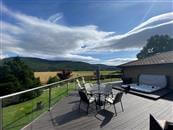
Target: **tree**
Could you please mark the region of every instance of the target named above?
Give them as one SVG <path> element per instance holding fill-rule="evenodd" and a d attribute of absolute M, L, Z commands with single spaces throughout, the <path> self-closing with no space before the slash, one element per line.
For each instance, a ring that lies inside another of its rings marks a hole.
<path fill-rule="evenodd" d="M 52 77 L 50 76 L 47 82 L 47 84 L 51 84 L 52 83 L 60 81 L 59 80 L 57 77 L 57 76 Z"/>
<path fill-rule="evenodd" d="M 14 93 L 19 91 L 23 91 L 24 90 L 33 88 L 41 85 L 40 82 L 39 78 L 35 78 L 34 75 L 33 71 L 22 61 L 21 61 L 19 57 L 17 57 L 13 59 L 13 60 L 5 62 L 1 68 L 0 66 L 0 96 L 2 96 L 8 94 Z M 29 99 L 37 96 L 40 95 L 40 92 L 38 91 L 28 93 L 24 94 L 23 93 L 20 99 L 23 100 Z"/>
<path fill-rule="evenodd" d="M 57 73 L 57 77 L 58 76 L 60 80 L 64 80 L 70 78 L 72 75 L 71 76 L 72 72 L 67 70 L 62 70 L 62 72 L 61 73 Z"/>
<path fill-rule="evenodd" d="M 173 51 L 173 39 L 167 35 L 156 35 L 154 36 L 153 36 L 147 40 L 147 42 L 146 46 L 144 46 L 142 50 L 137 54 L 137 58 L 140 59 L 145 58 L 149 56 L 151 56 L 157 53 L 165 52 L 169 51 Z"/>

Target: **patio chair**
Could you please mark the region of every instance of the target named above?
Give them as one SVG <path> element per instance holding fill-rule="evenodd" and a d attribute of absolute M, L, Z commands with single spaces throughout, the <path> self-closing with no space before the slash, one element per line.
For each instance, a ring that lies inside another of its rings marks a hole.
<path fill-rule="evenodd" d="M 91 97 L 98 98 L 97 95 L 93 94 L 93 92 L 91 91 L 98 89 L 94 87 L 93 84 L 89 83 L 86 83 L 84 86 L 84 90 L 88 97 L 89 99 Z"/>
<path fill-rule="evenodd" d="M 112 86 L 108 85 L 106 85 L 104 89 L 105 93 L 105 97 L 109 97 L 109 96 L 113 97 Z"/>
<path fill-rule="evenodd" d="M 86 84 L 84 77 L 82 77 L 82 83 L 83 85 Z"/>
<path fill-rule="evenodd" d="M 122 99 L 121 101 L 123 94 L 123 92 L 118 92 L 120 93 L 117 93 L 115 97 L 111 98 L 113 97 L 109 97 L 111 96 L 105 98 L 104 110 L 105 108 L 105 104 L 108 103 L 114 106 L 115 114 L 117 115 L 115 104 L 120 103 L 121 105 L 122 111 L 124 111 L 123 104 L 122 103 Z"/>
<path fill-rule="evenodd" d="M 76 79 L 77 86 L 79 90 L 84 90 L 84 87 L 82 87 L 78 79 Z"/>
<path fill-rule="evenodd" d="M 92 85 L 90 83 L 86 83 L 84 86 L 84 87 L 86 91 L 87 95 L 93 95 L 91 91 L 93 90 Z"/>
<path fill-rule="evenodd" d="M 96 98 L 94 96 L 90 97 L 87 96 L 85 92 L 79 90 L 79 92 L 78 90 L 80 98 L 79 109 L 80 112 L 80 106 L 82 102 L 86 104 L 87 104 L 87 115 L 88 113 L 88 109 L 89 111 L 90 104 L 95 103 L 96 107 L 96 111 L 97 109 Z"/>
<path fill-rule="evenodd" d="M 82 82 L 86 84 L 82 84 L 82 86 L 80 82 L 77 78 L 76 80 L 78 89 L 84 91 L 87 95 L 88 96 L 93 96 L 93 94 L 91 92 L 92 88 L 92 84 L 89 83 L 85 83 L 84 76 L 83 78 L 82 76 L 83 80 Z"/>

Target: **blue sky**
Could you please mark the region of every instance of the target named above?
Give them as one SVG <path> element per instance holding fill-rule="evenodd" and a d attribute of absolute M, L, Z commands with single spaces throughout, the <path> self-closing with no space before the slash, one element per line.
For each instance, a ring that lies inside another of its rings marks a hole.
<path fill-rule="evenodd" d="M 20 56 L 26 56 L 57 60 L 70 60 L 83 61 L 91 63 L 99 63 L 113 65 L 121 64 L 136 59 L 136 55 L 146 43 L 146 40 L 151 36 L 157 34 L 166 34 L 173 36 L 173 0 L 144 0 L 95 0 L 21 0 L 1 0 L 1 58 L 19 55 Z"/>

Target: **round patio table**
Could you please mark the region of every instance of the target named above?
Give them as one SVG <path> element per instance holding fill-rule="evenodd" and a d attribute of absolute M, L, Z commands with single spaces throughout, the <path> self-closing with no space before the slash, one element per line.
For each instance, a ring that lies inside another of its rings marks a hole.
<path fill-rule="evenodd" d="M 98 95 L 98 99 L 96 103 L 98 104 L 96 105 L 102 106 L 105 104 L 103 103 L 105 102 L 101 101 L 101 95 L 105 95 L 106 93 L 105 88 L 104 90 L 105 86 L 106 85 L 101 84 L 99 85 L 101 86 L 97 85 L 97 88 L 95 88 L 92 90 L 91 91 L 93 94 Z"/>

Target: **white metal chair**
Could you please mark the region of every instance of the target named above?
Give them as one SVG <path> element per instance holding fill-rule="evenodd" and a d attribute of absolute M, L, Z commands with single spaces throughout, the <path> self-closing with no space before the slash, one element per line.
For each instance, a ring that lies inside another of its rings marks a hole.
<path fill-rule="evenodd" d="M 84 90 L 84 87 L 82 87 L 78 79 L 76 79 L 76 81 L 78 89 L 83 90 Z"/>
<path fill-rule="evenodd" d="M 86 83 L 85 85 L 84 83 L 84 87 L 85 89 L 87 94 L 92 95 L 92 92 L 91 92 L 93 89 L 90 83 Z"/>
<path fill-rule="evenodd" d="M 86 84 L 84 77 L 82 77 L 82 83 L 83 85 Z"/>
<path fill-rule="evenodd" d="M 97 106 L 95 97 L 88 97 L 85 92 L 79 90 L 78 93 L 79 91 L 80 101 L 79 106 L 79 110 L 80 112 L 80 108 L 81 102 L 85 102 L 83 103 L 87 104 L 87 115 L 88 113 L 88 109 L 89 111 L 90 104 L 95 103 L 96 107 L 96 111 L 97 110 Z"/>
<path fill-rule="evenodd" d="M 108 85 L 107 84 L 104 88 L 105 93 L 105 97 L 109 97 L 109 96 L 113 97 L 112 86 Z"/>
<path fill-rule="evenodd" d="M 112 98 L 113 97 L 109 97 L 111 96 L 105 98 L 104 110 L 105 108 L 105 104 L 108 103 L 114 106 L 114 109 L 117 116 L 117 114 L 115 104 L 120 103 L 121 103 L 122 112 L 123 110 L 124 112 L 123 104 L 122 103 L 122 99 L 121 101 L 123 94 L 123 92 L 120 92 L 116 94 L 116 96 Z"/>

